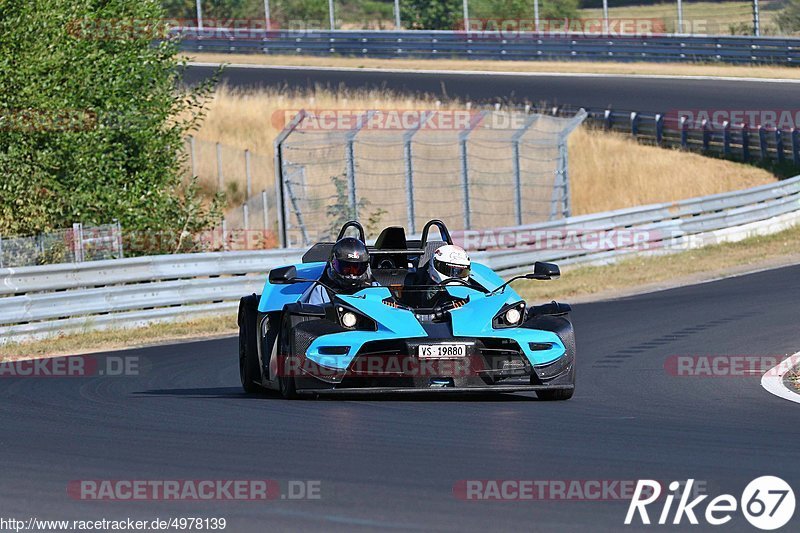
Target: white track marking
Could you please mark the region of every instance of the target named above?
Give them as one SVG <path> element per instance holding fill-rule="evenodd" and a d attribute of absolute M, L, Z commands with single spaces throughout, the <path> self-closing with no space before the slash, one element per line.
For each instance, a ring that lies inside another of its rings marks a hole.
<path fill-rule="evenodd" d="M 762 376 L 761 383 L 762 387 L 771 393 L 779 397 L 796 403 L 800 403 L 800 394 L 789 389 L 784 384 L 784 378 L 785 374 L 800 364 L 800 351 L 789 357 L 768 371 Z"/>

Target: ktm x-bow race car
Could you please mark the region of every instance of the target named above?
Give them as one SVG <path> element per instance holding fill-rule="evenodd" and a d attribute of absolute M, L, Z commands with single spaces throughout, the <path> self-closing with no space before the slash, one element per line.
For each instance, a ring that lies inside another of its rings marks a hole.
<path fill-rule="evenodd" d="M 271 269 L 262 294 L 242 297 L 239 308 L 239 366 L 242 386 L 248 394 L 265 388 L 279 391 L 287 399 L 300 395 L 429 392 L 505 392 L 534 391 L 540 400 L 565 400 L 572 397 L 575 384 L 575 343 L 568 305 L 554 302 L 530 307 L 508 284 L 515 279 L 548 280 L 561 275 L 555 264 L 537 262 L 530 273 L 505 281 L 485 265 L 472 261 L 466 277 L 419 285 L 420 276 L 437 248 L 453 242 L 444 223 L 434 219 L 425 225 L 419 240 L 407 239 L 403 227 L 387 227 L 368 248 L 372 283 L 351 294 L 335 294 L 324 304 L 306 303 L 306 296 L 322 279 L 335 243 L 323 241 L 312 246 L 302 258 L 302 263 Z M 357 231 L 359 240 L 364 242 L 364 230 L 358 222 L 350 221 L 341 228 L 340 239 L 350 230 Z M 429 238 L 429 229 L 436 227 L 440 235 L 438 239 Z"/>

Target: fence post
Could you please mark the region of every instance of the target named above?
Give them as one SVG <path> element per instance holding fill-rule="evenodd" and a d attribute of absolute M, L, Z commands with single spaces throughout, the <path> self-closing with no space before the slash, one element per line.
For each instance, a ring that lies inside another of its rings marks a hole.
<path fill-rule="evenodd" d="M 656 142 L 659 147 L 662 144 L 663 136 L 663 114 L 655 114 L 655 122 Z"/>
<path fill-rule="evenodd" d="M 247 203 L 246 201 L 242 204 L 243 218 L 243 227 L 245 231 L 249 231 L 249 208 Z"/>
<path fill-rule="evenodd" d="M 251 167 L 250 152 L 247 148 L 244 153 L 245 159 L 246 185 L 246 199 L 249 200 L 252 194 L 252 186 Z"/>
<path fill-rule="evenodd" d="M 114 220 L 116 226 L 117 246 L 118 258 L 121 259 L 124 257 L 123 250 L 123 240 L 121 226 L 119 220 Z"/>
<path fill-rule="evenodd" d="M 288 244 L 285 212 L 286 206 L 283 183 L 283 143 L 307 114 L 305 110 L 300 110 L 293 118 L 292 120 L 276 138 L 274 142 L 274 162 L 276 205 L 279 241 L 281 247 L 286 248 Z"/>
<path fill-rule="evenodd" d="M 470 196 L 468 162 L 467 141 L 470 133 L 481 123 L 487 112 L 482 110 L 477 116 L 473 117 L 469 126 L 459 134 L 461 166 L 463 199 L 464 203 L 464 229 L 467 230 L 471 229 Z"/>
<path fill-rule="evenodd" d="M 193 136 L 189 136 L 190 157 L 191 169 L 191 173 L 193 178 L 197 176 L 196 163 L 195 140 Z"/>
<path fill-rule="evenodd" d="M 353 212 L 353 217 L 357 220 L 359 219 L 358 206 L 358 198 L 356 186 L 356 180 L 354 146 L 355 138 L 364 125 L 370 121 L 375 112 L 374 110 L 369 110 L 363 120 L 360 118 L 356 121 L 356 125 L 349 131 L 346 137 L 346 170 L 349 187 L 350 205 Z"/>
<path fill-rule="evenodd" d="M 634 111 L 630 113 L 631 136 L 636 137 L 638 133 L 638 125 L 639 117 L 638 112 Z"/>
<path fill-rule="evenodd" d="M 407 213 L 407 221 L 409 232 L 412 234 L 416 233 L 415 224 L 415 202 L 413 172 L 413 162 L 412 141 L 414 134 L 418 131 L 422 124 L 429 119 L 425 116 L 420 118 L 416 126 L 405 132 L 403 136 L 404 150 L 405 183 L 406 191 Z M 437 112 L 433 111 L 431 117 Z"/>
<path fill-rule="evenodd" d="M 688 149 L 688 125 L 686 116 L 681 116 L 679 121 L 680 123 L 680 144 L 683 149 Z"/>
<path fill-rule="evenodd" d="M 791 137 L 792 147 L 793 161 L 795 165 L 800 165 L 800 133 L 796 127 L 792 129 Z"/>
<path fill-rule="evenodd" d="M 4 261 L 3 263 L 4 258 L 3 249 L 3 244 L 2 237 L 0 234 L 0 268 L 4 268 Z"/>
<path fill-rule="evenodd" d="M 218 141 L 216 144 L 216 154 L 218 177 L 218 191 L 224 191 L 224 181 L 222 163 L 222 156 L 221 145 Z"/>
<path fill-rule="evenodd" d="M 759 125 L 759 136 L 760 158 L 763 160 L 768 157 L 768 146 L 766 136 L 766 131 L 763 125 Z"/>
<path fill-rule="evenodd" d="M 730 122 L 726 120 L 727 121 L 723 121 L 723 156 L 730 156 Z"/>
<path fill-rule="evenodd" d="M 263 189 L 261 194 L 263 217 L 263 228 L 265 231 L 269 230 L 268 202 L 267 193 L 266 189 Z"/>
<path fill-rule="evenodd" d="M 741 135 L 742 139 L 742 157 L 745 162 L 749 161 L 750 157 L 750 142 L 749 127 L 746 123 L 742 125 Z"/>
<path fill-rule="evenodd" d="M 222 237 L 223 251 L 227 251 L 228 244 L 227 231 L 227 221 L 224 217 L 222 220 Z"/>
<path fill-rule="evenodd" d="M 775 132 L 776 150 L 777 161 L 781 164 L 784 160 L 784 152 L 783 133 L 780 128 L 776 128 Z"/>
<path fill-rule="evenodd" d="M 82 223 L 73 223 L 73 238 L 74 258 L 74 262 L 83 262 L 83 246 Z"/>
<path fill-rule="evenodd" d="M 701 123 L 702 127 L 702 148 L 703 152 L 707 152 L 709 150 L 710 136 L 710 130 L 708 126 L 708 122 L 705 118 Z"/>
<path fill-rule="evenodd" d="M 518 226 L 523 224 L 522 200 L 521 185 L 520 150 L 520 141 L 522 137 L 539 117 L 535 115 L 529 115 L 522 127 L 513 134 L 512 139 L 512 148 L 513 154 L 512 158 L 514 178 L 514 185 L 515 211 L 516 223 Z"/>

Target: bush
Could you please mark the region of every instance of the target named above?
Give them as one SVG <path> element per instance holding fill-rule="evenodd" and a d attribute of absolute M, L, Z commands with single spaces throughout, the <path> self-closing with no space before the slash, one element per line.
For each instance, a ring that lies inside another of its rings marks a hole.
<path fill-rule="evenodd" d="M 118 219 L 126 230 L 159 231 L 172 228 L 192 233 L 212 225 L 218 217 L 216 204 L 204 207 L 194 189 L 181 186 L 184 135 L 197 126 L 210 83 L 186 92 L 176 90 L 180 75 L 176 44 L 167 40 L 153 46 L 153 38 L 164 37 L 162 5 L 153 0 L 6 0 L 0 4 L 0 175 L 0 233 L 35 233 L 69 226 L 74 222 L 96 225 Z"/>
<path fill-rule="evenodd" d="M 800 31 L 800 0 L 788 0 L 785 7 L 778 15 L 777 20 L 777 24 L 781 32 L 785 34 L 792 33 Z"/>

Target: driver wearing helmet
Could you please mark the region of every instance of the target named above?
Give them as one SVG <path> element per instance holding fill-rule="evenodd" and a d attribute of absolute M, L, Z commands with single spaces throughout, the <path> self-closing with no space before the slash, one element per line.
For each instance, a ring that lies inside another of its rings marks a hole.
<path fill-rule="evenodd" d="M 333 295 L 326 286 L 332 288 L 335 294 L 353 294 L 365 287 L 372 285 L 373 280 L 369 262 L 369 253 L 364 243 L 354 237 L 345 237 L 336 242 L 332 250 L 331 257 L 320 279 L 321 284 L 314 284 L 306 294 L 303 300 L 310 304 L 321 305 L 332 301 Z"/>
<path fill-rule="evenodd" d="M 447 280 L 460 279 L 466 281 L 469 279 L 471 262 L 469 257 L 464 249 L 455 245 L 445 245 L 437 248 L 428 264 L 428 273 L 430 281 L 435 284 L 446 284 Z"/>

